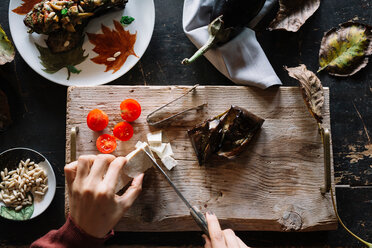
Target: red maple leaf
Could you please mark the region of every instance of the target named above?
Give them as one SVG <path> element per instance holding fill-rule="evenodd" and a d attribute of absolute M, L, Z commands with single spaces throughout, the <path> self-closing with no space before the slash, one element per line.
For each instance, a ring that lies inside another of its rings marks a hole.
<path fill-rule="evenodd" d="M 134 51 L 134 46 L 136 39 L 137 33 L 131 35 L 129 31 L 124 30 L 123 26 L 119 22 L 114 20 L 115 29 L 110 30 L 109 28 L 102 24 L 101 23 L 102 34 L 87 33 L 90 42 L 95 46 L 93 50 L 95 52 L 99 55 L 90 60 L 98 64 L 102 64 L 106 65 L 106 72 L 113 69 L 113 74 L 120 69 L 130 55 L 137 56 Z"/>
<path fill-rule="evenodd" d="M 23 2 L 20 6 L 12 10 L 13 12 L 18 14 L 20 15 L 24 15 L 31 11 L 32 10 L 34 5 L 42 1 L 40 0 L 22 0 Z"/>

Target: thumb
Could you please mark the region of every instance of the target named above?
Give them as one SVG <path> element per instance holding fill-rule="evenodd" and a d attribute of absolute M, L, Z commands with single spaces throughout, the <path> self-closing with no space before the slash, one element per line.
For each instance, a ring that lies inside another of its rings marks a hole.
<path fill-rule="evenodd" d="M 121 204 L 124 211 L 126 211 L 131 207 L 133 203 L 136 199 L 142 190 L 142 184 L 144 176 L 144 175 L 142 172 L 141 174 L 135 177 L 132 182 L 131 185 L 122 196 L 118 196 L 117 198 L 119 203 Z"/>

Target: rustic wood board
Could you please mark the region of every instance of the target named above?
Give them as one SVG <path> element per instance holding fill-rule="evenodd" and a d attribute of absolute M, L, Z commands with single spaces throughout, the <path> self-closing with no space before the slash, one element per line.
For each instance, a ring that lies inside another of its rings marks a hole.
<path fill-rule="evenodd" d="M 207 101 L 208 105 L 204 110 L 188 114 L 186 118 L 176 120 L 169 126 L 162 128 L 164 137 L 170 141 L 179 165 L 168 174 L 192 204 L 197 206 L 203 211 L 209 210 L 215 212 L 223 226 L 239 230 L 304 231 L 333 230 L 337 228 L 337 221 L 331 205 L 330 193 L 322 195 L 319 189 L 323 184 L 323 150 L 316 123 L 309 114 L 303 101 L 299 88 L 295 87 L 283 87 L 264 90 L 241 86 L 199 86 L 195 92 L 180 105 L 185 107 Z M 95 146 L 95 140 L 101 133 L 92 132 L 86 125 L 86 116 L 91 109 L 100 108 L 109 115 L 109 126 L 103 132 L 110 133 L 116 123 L 120 122 L 119 106 L 121 101 L 127 98 L 137 99 L 142 104 L 142 115 L 133 125 L 135 134 L 130 141 L 119 143 L 114 155 L 126 155 L 131 151 L 138 140 L 145 141 L 147 133 L 157 129 L 147 125 L 146 116 L 152 111 L 187 91 L 189 86 L 100 86 L 96 87 L 69 87 L 67 96 L 66 161 L 70 161 L 70 131 L 72 127 L 79 127 L 79 133 L 77 137 L 77 155 L 98 153 Z M 192 126 L 227 110 L 232 104 L 243 107 L 265 119 L 261 130 L 248 147 L 239 157 L 231 160 L 213 158 L 209 166 L 199 166 L 194 152 L 186 132 Z M 119 231 L 177 231 L 200 230 L 189 215 L 188 210 L 169 185 L 155 169 L 151 169 L 146 172 L 142 193 L 133 206 L 117 225 L 115 229 Z M 329 89 L 325 87 L 324 126 L 330 130 Z M 66 196 L 66 212 L 68 212 L 68 200 Z"/>

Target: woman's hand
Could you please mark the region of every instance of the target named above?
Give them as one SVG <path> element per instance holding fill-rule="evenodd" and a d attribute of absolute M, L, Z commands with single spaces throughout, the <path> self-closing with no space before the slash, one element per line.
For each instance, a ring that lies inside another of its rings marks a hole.
<path fill-rule="evenodd" d="M 217 218 L 213 213 L 208 212 L 206 215 L 208 225 L 210 240 L 206 235 L 202 235 L 205 240 L 205 248 L 248 248 L 240 238 L 236 236 L 233 230 L 229 229 L 221 230 L 221 228 Z"/>
<path fill-rule="evenodd" d="M 114 191 L 121 170 L 127 161 L 125 157 L 116 157 L 112 155 L 107 155 L 101 154 L 96 156 L 94 155 L 80 156 L 78 160 L 65 166 L 64 170 L 66 177 L 70 210 L 70 216 L 77 225 L 88 234 L 95 237 L 100 238 L 104 237 L 117 223 L 123 215 L 130 207 L 140 193 L 142 188 L 142 184 L 144 173 L 133 179 L 132 184 L 122 196 L 116 195 Z"/>

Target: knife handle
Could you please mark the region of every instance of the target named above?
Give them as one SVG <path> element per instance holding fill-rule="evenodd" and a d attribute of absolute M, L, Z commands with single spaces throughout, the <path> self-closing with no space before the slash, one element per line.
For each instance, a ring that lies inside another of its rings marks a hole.
<path fill-rule="evenodd" d="M 193 206 L 194 207 L 190 208 L 190 214 L 201 229 L 204 233 L 205 234 L 209 237 L 210 237 L 209 234 L 208 225 L 206 219 L 204 215 L 197 207 Z"/>

